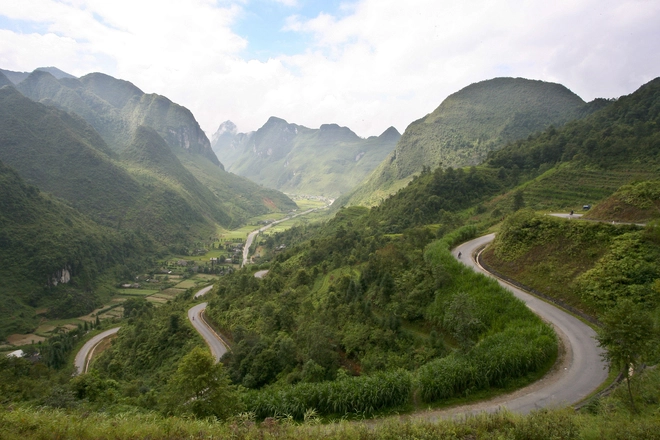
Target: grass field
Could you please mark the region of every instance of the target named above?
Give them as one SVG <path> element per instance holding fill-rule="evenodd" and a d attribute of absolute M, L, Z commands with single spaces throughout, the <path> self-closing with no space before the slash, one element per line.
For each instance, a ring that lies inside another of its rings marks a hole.
<path fill-rule="evenodd" d="M 197 284 L 194 280 L 185 280 L 175 286 L 173 287 L 177 288 L 182 289 L 187 289 L 193 287 Z"/>
<path fill-rule="evenodd" d="M 125 289 L 118 289 L 119 294 L 129 296 L 148 296 L 158 292 L 158 290 L 152 289 L 137 289 L 127 288 Z"/>

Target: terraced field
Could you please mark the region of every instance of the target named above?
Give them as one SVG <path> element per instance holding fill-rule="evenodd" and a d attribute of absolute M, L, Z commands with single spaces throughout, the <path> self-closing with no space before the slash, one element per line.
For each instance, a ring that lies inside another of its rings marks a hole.
<path fill-rule="evenodd" d="M 623 185 L 633 181 L 650 179 L 657 176 L 657 170 L 652 170 L 641 165 L 633 168 L 629 167 L 624 169 L 586 169 L 567 165 L 549 171 L 533 180 L 523 188 L 526 205 L 538 210 L 549 210 L 553 209 L 576 210 L 587 204 L 593 205 L 609 196 Z"/>

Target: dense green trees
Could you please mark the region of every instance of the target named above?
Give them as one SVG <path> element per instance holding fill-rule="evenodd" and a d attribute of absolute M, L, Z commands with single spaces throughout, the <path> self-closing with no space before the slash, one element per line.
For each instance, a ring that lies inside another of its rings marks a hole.
<path fill-rule="evenodd" d="M 222 363 L 216 364 L 214 358 L 207 350 L 200 347 L 196 347 L 182 358 L 179 363 L 176 371 L 169 379 L 164 399 L 167 412 L 179 415 L 191 414 L 197 417 L 207 417 L 214 416 L 220 419 L 224 419 L 239 412 L 241 408 L 238 394 L 231 384 Z"/>
<path fill-rule="evenodd" d="M 630 383 L 630 377 L 633 371 L 639 371 L 642 362 L 648 359 L 658 345 L 658 334 L 651 316 L 648 310 L 642 307 L 639 303 L 635 303 L 629 299 L 622 299 L 602 317 L 603 325 L 599 330 L 597 338 L 600 346 L 606 349 L 604 356 L 612 366 L 623 371 L 626 380 L 631 406 L 636 413 L 636 410 Z"/>

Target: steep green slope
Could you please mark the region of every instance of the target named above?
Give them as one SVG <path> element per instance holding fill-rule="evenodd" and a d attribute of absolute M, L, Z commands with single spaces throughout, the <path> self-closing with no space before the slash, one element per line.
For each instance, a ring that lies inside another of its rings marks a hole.
<path fill-rule="evenodd" d="M 244 223 L 248 218 L 272 212 L 288 212 L 298 208 L 295 202 L 281 192 L 276 190 L 267 188 L 252 181 L 232 173 L 223 171 L 203 158 L 193 155 L 179 156 L 182 163 L 200 182 L 214 193 L 223 209 L 231 215 L 232 221 L 230 227 L 237 226 Z"/>
<path fill-rule="evenodd" d="M 644 85 L 631 95 L 622 97 L 589 117 L 569 123 L 561 129 L 551 129 L 523 141 L 519 141 L 491 154 L 486 165 L 519 182 L 529 180 L 522 188 L 527 205 L 538 209 L 578 209 L 585 204 L 594 204 L 608 197 L 622 186 L 637 180 L 656 180 L 660 166 L 660 77 Z"/>
<path fill-rule="evenodd" d="M 18 89 L 29 98 L 58 106 L 77 114 L 89 122 L 115 151 L 121 151 L 131 139 L 134 130 L 143 124 L 152 127 L 174 148 L 179 148 L 188 152 L 202 155 L 217 165 L 221 165 L 210 147 L 210 143 L 189 110 L 172 102 L 163 96 L 152 94 L 146 94 L 129 82 L 116 79 L 100 73 L 92 73 L 78 79 L 68 78 L 58 80 L 47 72 L 35 71 L 17 85 Z"/>
<path fill-rule="evenodd" d="M 318 129 L 311 129 L 294 124 L 290 124 L 280 118 L 271 117 L 265 125 L 251 135 L 244 135 L 238 146 L 225 138 L 222 145 L 227 149 L 227 157 L 233 160 L 229 170 L 266 186 L 290 193 L 325 195 L 329 197 L 335 197 L 347 191 L 365 177 L 393 148 L 400 136 L 396 129 L 390 128 L 380 136 L 362 139 L 346 127 L 340 127 L 335 124 L 324 124 Z M 242 153 L 238 156 L 235 151 L 242 147 Z M 220 157 L 224 157 L 223 151 L 219 150 Z M 220 135 L 216 142 L 221 140 Z"/>
<path fill-rule="evenodd" d="M 470 85 L 448 97 L 435 111 L 409 125 L 394 150 L 365 181 L 349 195 L 339 200 L 340 204 L 352 205 L 359 204 L 373 205 L 405 185 L 413 175 L 420 172 L 424 166 L 434 168 L 440 164 L 444 167 L 462 167 L 481 163 L 489 152 L 500 148 L 512 141 L 524 138 L 551 125 L 561 125 L 592 110 L 576 95 L 562 85 L 518 78 L 496 78 Z"/>
<path fill-rule="evenodd" d="M 583 218 L 601 220 L 608 220 L 624 222 L 644 223 L 660 219 L 660 180 L 647 180 L 630 183 L 621 187 L 611 196 L 601 202 L 593 209 L 586 213 Z"/>
<path fill-rule="evenodd" d="M 121 152 L 120 157 L 126 167 L 137 179 L 146 184 L 157 185 L 165 184 L 175 191 L 197 211 L 212 219 L 219 224 L 228 225 L 233 221 L 230 216 L 222 210 L 214 194 L 197 180 L 181 163 L 171 150 L 168 145 L 156 131 L 146 126 L 140 126 L 135 130 L 132 142 Z"/>
<path fill-rule="evenodd" d="M 87 123 L 65 112 L 36 103 L 26 98 L 13 88 L 7 87 L 0 90 L 0 159 L 15 169 L 30 183 L 71 202 L 76 208 L 100 220 L 117 221 L 115 214 L 121 210 L 135 205 L 143 192 L 139 184 L 123 170 L 111 162 L 106 154 L 107 146 Z"/>
<path fill-rule="evenodd" d="M 100 73 L 93 73 L 77 79 L 65 78 L 59 81 L 46 72 L 35 71 L 17 86 L 22 93 L 34 100 L 57 106 L 80 116 L 93 126 L 110 147 L 118 153 L 132 142 L 137 129 L 142 126 L 150 127 L 160 135 L 185 167 L 200 181 L 215 183 L 211 191 L 219 198 L 216 202 L 224 212 L 237 212 L 223 225 L 237 224 L 247 217 L 263 214 L 273 210 L 291 210 L 292 202 L 281 194 L 269 193 L 267 197 L 261 197 L 262 190 L 259 185 L 249 184 L 225 172 L 210 146 L 210 142 L 189 110 L 160 95 L 146 94 L 129 82 L 116 79 Z M 206 160 L 208 165 L 191 166 L 192 163 L 200 164 Z"/>
<path fill-rule="evenodd" d="M 163 244 L 184 241 L 197 235 L 200 229 L 212 229 L 212 220 L 204 217 L 206 212 L 194 209 L 191 205 L 195 200 L 179 194 L 167 186 L 141 183 L 105 153 L 109 150 L 95 131 L 82 119 L 52 107 L 33 102 L 11 87 L 0 88 L 0 159 L 13 168 L 28 182 L 69 202 L 72 206 L 103 224 L 118 228 L 149 231 L 150 235 Z"/>
<path fill-rule="evenodd" d="M 0 292 L 0 341 L 13 332 L 27 332 L 33 330 L 39 319 L 35 314 L 35 307 L 47 307 L 47 316 L 54 317 L 78 316 L 90 312 L 104 297 L 103 287 L 99 282 L 99 277 L 121 267 L 118 274 L 122 277 L 124 269 L 129 271 L 138 267 L 140 258 L 154 250 L 147 239 L 130 234 L 120 234 L 98 225 L 72 208 L 61 203 L 42 193 L 35 187 L 26 184 L 17 173 L 0 162 L 0 262 L 0 277 L 2 281 Z"/>

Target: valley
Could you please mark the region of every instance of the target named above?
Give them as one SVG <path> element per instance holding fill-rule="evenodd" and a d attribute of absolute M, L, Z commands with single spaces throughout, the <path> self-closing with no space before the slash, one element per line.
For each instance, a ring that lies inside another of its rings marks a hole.
<path fill-rule="evenodd" d="M 560 84 L 514 78 L 496 78 L 472 84 L 449 96 L 431 113 L 411 123 L 401 136 L 394 128 L 368 140 L 337 124 L 322 124 L 318 131 L 274 117 L 254 133 L 240 133 L 226 121 L 210 142 L 190 111 L 160 95 L 146 93 L 130 83 L 98 73 L 72 78 L 52 70 L 38 70 L 0 88 L 0 273 L 7 288 L 0 292 L 1 338 L 10 340 L 0 357 L 0 433 L 40 436 L 47 428 L 65 437 L 102 438 L 129 428 L 118 417 L 130 419 L 133 437 L 165 438 L 164 429 L 177 429 L 174 437 L 205 436 L 249 438 L 257 436 L 348 438 L 410 437 L 413 430 L 433 439 L 442 430 L 459 430 L 464 437 L 542 438 L 557 429 L 557 438 L 608 437 L 624 424 L 643 438 L 656 427 L 658 372 L 648 366 L 658 364 L 660 259 L 658 172 L 660 168 L 660 79 L 651 80 L 629 96 L 586 102 Z M 480 262 L 515 283 L 529 286 L 549 303 L 481 274 L 473 255 L 484 247 Z M 592 222 L 546 215 L 571 211 Z M 89 338 L 111 331 L 112 337 L 100 345 Z M 3 356 L 20 347 L 26 357 Z M 560 303 L 583 320 L 551 304 Z M 20 420 L 34 420 L 21 432 Z M 610 395 L 595 393 L 611 385 Z"/>

